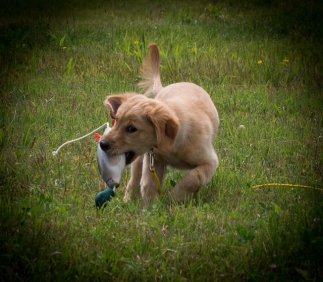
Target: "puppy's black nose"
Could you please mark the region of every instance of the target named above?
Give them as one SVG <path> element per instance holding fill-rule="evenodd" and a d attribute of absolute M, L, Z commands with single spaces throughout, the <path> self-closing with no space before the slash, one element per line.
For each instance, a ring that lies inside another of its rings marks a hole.
<path fill-rule="evenodd" d="M 101 140 L 100 142 L 100 146 L 102 150 L 107 151 L 110 149 L 111 149 L 111 147 L 110 143 L 106 140 Z"/>

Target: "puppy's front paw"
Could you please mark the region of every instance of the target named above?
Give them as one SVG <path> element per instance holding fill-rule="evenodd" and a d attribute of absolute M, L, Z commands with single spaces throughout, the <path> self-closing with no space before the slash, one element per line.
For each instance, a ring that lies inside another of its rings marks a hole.
<path fill-rule="evenodd" d="M 126 192 L 124 196 L 123 201 L 126 203 L 130 202 L 132 199 L 128 193 Z"/>
<path fill-rule="evenodd" d="M 136 191 L 129 189 L 131 190 L 126 189 L 125 194 L 123 200 L 125 203 L 130 202 L 130 201 L 135 199 L 139 197 L 140 195 L 139 196 L 139 192 L 138 190 L 134 190 Z"/>
<path fill-rule="evenodd" d="M 141 193 L 142 199 L 144 203 L 144 204 L 148 204 L 152 202 L 157 199 L 158 199 L 159 195 L 157 188 L 155 185 L 145 185 L 141 187 Z"/>

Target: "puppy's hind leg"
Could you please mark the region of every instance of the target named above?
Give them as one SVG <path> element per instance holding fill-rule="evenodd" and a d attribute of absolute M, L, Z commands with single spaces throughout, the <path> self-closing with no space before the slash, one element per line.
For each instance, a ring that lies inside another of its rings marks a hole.
<path fill-rule="evenodd" d="M 200 165 L 189 171 L 177 185 L 173 189 L 171 192 L 172 197 L 179 202 L 183 202 L 191 197 L 198 191 L 200 187 L 209 183 L 213 176 L 217 168 L 219 163 L 218 158 L 215 151 L 213 157 L 203 164 Z"/>
<path fill-rule="evenodd" d="M 124 201 L 127 202 L 135 198 L 136 194 L 139 194 L 139 188 L 142 175 L 143 156 L 139 156 L 131 165 L 131 176 L 129 181 L 126 187 L 124 198 Z"/>

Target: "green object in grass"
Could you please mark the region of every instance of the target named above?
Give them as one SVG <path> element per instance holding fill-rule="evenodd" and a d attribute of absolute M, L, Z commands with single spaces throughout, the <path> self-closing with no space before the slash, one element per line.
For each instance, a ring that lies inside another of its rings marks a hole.
<path fill-rule="evenodd" d="M 115 190 L 109 187 L 108 188 L 103 191 L 102 191 L 98 193 L 97 194 L 95 198 L 95 204 L 97 208 L 105 207 L 110 200 L 115 196 Z"/>

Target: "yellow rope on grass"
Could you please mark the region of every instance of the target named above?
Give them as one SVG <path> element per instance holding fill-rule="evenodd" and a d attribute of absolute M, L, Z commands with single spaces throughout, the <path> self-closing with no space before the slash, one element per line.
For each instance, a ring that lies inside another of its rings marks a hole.
<path fill-rule="evenodd" d="M 321 188 L 314 187 L 306 185 L 292 184 L 274 183 L 267 183 L 269 184 L 265 184 L 255 185 L 251 187 L 255 189 L 270 188 L 275 187 L 292 188 L 299 188 L 312 189 L 317 190 L 321 192 L 323 192 L 323 189 Z"/>

